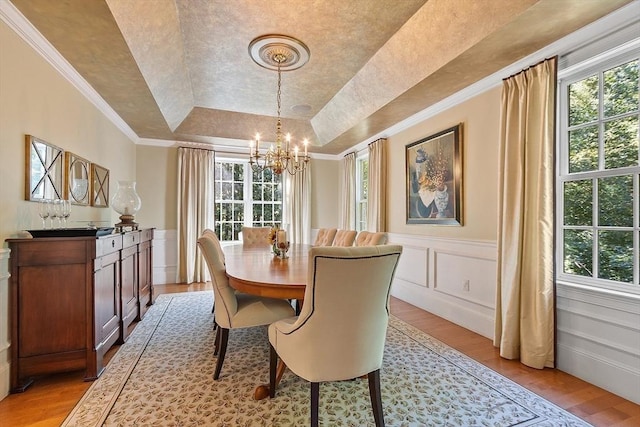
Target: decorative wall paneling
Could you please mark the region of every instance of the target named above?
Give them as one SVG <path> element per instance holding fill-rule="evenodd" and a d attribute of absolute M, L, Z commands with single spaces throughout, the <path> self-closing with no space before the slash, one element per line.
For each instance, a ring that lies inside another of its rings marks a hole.
<path fill-rule="evenodd" d="M 152 281 L 154 285 L 161 284 L 175 283 L 177 275 L 177 230 L 155 230 L 153 240 L 153 251 L 152 256 L 153 271 L 152 273 L 153 279 Z"/>
<path fill-rule="evenodd" d="M 566 284 L 558 282 L 556 303 L 557 313 L 557 365 L 559 369 L 599 386 L 634 402 L 640 404 L 640 296 L 633 297 L 619 293 Z"/>

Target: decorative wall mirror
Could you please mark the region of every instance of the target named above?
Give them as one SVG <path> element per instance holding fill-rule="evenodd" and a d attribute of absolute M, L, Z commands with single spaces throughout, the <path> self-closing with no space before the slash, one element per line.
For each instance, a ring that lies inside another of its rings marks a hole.
<path fill-rule="evenodd" d="M 91 201 L 91 205 L 95 207 L 109 207 L 109 170 L 91 162 L 91 178 L 92 182 L 91 191 L 92 198 Z"/>
<path fill-rule="evenodd" d="M 68 151 L 65 154 L 65 168 L 67 173 L 67 177 L 65 187 L 65 198 L 75 205 L 89 205 L 90 201 L 90 196 L 89 192 L 90 188 L 90 162 Z"/>
<path fill-rule="evenodd" d="M 63 163 L 63 157 L 64 151 L 60 148 L 46 142 L 31 135 L 25 135 L 26 146 L 25 183 L 25 199 L 33 201 L 48 199 L 62 199 L 65 173 L 65 169 Z"/>

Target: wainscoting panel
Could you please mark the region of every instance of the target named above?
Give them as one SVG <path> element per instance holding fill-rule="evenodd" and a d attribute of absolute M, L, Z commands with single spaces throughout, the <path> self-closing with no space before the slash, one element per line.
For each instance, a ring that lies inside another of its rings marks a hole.
<path fill-rule="evenodd" d="M 428 273 L 427 252 L 427 248 L 405 245 L 396 270 L 395 278 L 403 280 L 407 283 L 423 287 L 428 287 L 427 278 Z"/>
<path fill-rule="evenodd" d="M 10 382 L 10 349 L 9 324 L 9 295 L 8 282 L 10 277 L 8 264 L 9 260 L 10 250 L 5 248 L 0 248 L 0 401 L 9 394 Z"/>
<path fill-rule="evenodd" d="M 495 303 L 496 269 L 496 246 L 494 242 L 483 242 L 389 233 L 389 243 L 403 245 L 403 253 L 397 270 L 392 289 L 392 295 L 491 339 L 493 334 Z"/>
<path fill-rule="evenodd" d="M 177 275 L 177 230 L 160 230 L 156 229 L 154 232 L 153 249 L 153 284 L 156 285 L 171 283 L 175 283 Z"/>
<path fill-rule="evenodd" d="M 557 284 L 557 322 L 558 368 L 634 402 L 640 404 L 640 297 L 605 291 L 562 283 Z"/>

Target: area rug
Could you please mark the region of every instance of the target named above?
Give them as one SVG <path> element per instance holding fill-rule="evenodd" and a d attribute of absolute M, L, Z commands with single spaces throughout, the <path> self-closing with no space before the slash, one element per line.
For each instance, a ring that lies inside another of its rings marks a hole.
<path fill-rule="evenodd" d="M 212 353 L 214 336 L 211 291 L 161 295 L 109 363 L 101 377 L 94 382 L 64 422 L 62 426 L 252 426 L 309 426 L 309 384 L 288 371 L 284 375 L 274 399 L 255 401 L 252 396 L 256 386 L 268 382 L 268 340 L 266 327 L 230 331 L 228 349 L 219 381 L 212 380 L 216 360 Z M 382 397 L 386 426 L 585 426 L 589 424 L 395 317 L 391 316 L 381 373 Z M 366 378 L 356 380 L 322 384 L 320 388 L 320 426 L 374 426 Z"/>

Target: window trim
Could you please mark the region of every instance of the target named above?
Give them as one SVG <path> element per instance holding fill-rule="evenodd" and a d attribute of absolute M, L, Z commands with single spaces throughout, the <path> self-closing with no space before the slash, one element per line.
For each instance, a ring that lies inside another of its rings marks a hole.
<path fill-rule="evenodd" d="M 363 228 L 361 228 L 362 223 L 360 215 L 360 204 L 364 203 L 368 211 L 368 196 L 365 200 L 360 198 L 362 188 L 361 173 L 361 165 L 366 161 L 369 167 L 369 155 L 368 150 L 362 150 L 356 154 L 355 165 L 355 177 L 356 175 L 355 184 L 355 228 L 358 232 L 367 230 L 367 223 L 368 219 L 365 214 Z"/>
<path fill-rule="evenodd" d="M 633 203 L 633 227 L 622 227 L 627 230 L 632 229 L 634 234 L 633 239 L 634 262 L 633 275 L 634 279 L 633 283 L 625 284 L 601 278 L 580 276 L 562 272 L 564 267 L 564 207 L 563 188 L 565 183 L 582 179 L 600 178 L 610 176 L 631 175 L 633 179 L 633 190 L 637 201 L 640 196 L 640 165 L 610 170 L 601 170 L 596 171 L 578 172 L 569 174 L 568 167 L 568 128 L 568 89 L 569 85 L 595 74 L 601 75 L 603 71 L 610 69 L 640 57 L 640 37 L 613 49 L 601 53 L 578 64 L 559 71 L 557 84 L 558 96 L 558 106 L 556 114 L 556 118 L 558 125 L 556 131 L 556 170 L 555 199 L 556 203 L 555 224 L 555 242 L 556 282 L 571 285 L 585 286 L 590 288 L 615 292 L 619 292 L 629 295 L 640 295 L 640 226 L 640 210 L 639 203 Z M 603 147 L 601 140 L 602 132 L 599 132 L 599 150 Z M 600 93 L 602 93 L 602 81 L 600 81 Z M 604 161 L 602 154 L 598 162 Z M 598 248 L 594 245 L 594 255 Z M 602 230 L 607 227 L 597 227 Z M 597 121 L 601 122 L 601 115 Z"/>

